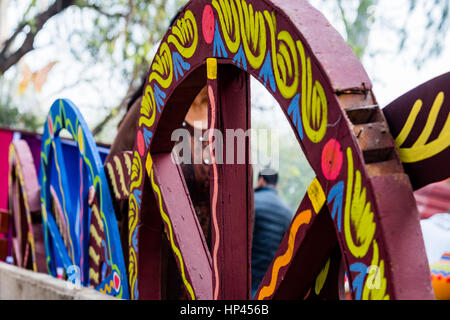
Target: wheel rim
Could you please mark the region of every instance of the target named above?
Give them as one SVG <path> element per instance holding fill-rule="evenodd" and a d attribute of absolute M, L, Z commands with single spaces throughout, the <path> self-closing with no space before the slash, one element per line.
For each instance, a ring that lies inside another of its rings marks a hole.
<path fill-rule="evenodd" d="M 42 226 L 35 218 L 36 213 L 40 213 L 38 193 L 39 189 L 35 167 L 29 146 L 24 140 L 19 140 L 11 143 L 9 154 L 10 173 L 9 184 L 11 209 L 16 236 L 14 248 L 15 260 L 18 266 L 24 267 L 36 271 L 45 271 L 45 257 L 36 254 L 35 246 L 41 239 L 35 235 L 40 235 Z"/>
<path fill-rule="evenodd" d="M 191 101 L 206 82 L 209 88 L 211 128 L 235 128 L 248 129 L 250 116 L 248 76 L 252 75 L 267 87 L 285 113 L 310 164 L 317 176 L 310 187 L 257 294 L 259 298 L 302 297 L 326 265 L 337 241 L 343 256 L 353 297 L 371 299 L 432 298 L 423 242 L 420 237 L 408 237 L 408 243 L 398 234 L 399 230 L 414 234 L 421 234 L 409 180 L 404 173 L 386 123 L 373 95 L 370 81 L 358 60 L 342 39 L 320 14 L 305 2 L 214 0 L 209 4 L 191 1 L 184 7 L 163 40 L 151 67 L 143 95 L 134 150 L 129 202 L 129 279 L 132 298 L 159 298 L 159 286 L 149 289 L 140 284 L 147 276 L 158 279 L 160 259 L 155 248 L 146 248 L 145 242 L 151 239 L 158 243 L 156 228 L 153 236 L 140 232 L 138 226 L 154 226 L 160 218 L 175 254 L 184 285 L 190 299 L 244 299 L 249 297 L 249 253 L 251 234 L 251 171 L 249 165 L 231 167 L 213 164 L 212 189 L 213 253 L 207 250 L 181 175 L 169 158 L 173 146 L 169 136 L 181 123 Z M 302 288 L 284 290 L 283 276 L 291 270 L 295 280 L 299 268 L 296 258 L 307 230 L 315 226 L 321 226 L 317 232 L 335 230 L 310 271 L 311 277 Z M 290 257 L 277 267 L 277 259 L 283 256 L 287 249 L 292 251 Z M 370 145 L 373 133 L 382 135 L 379 146 Z M 418 280 L 415 286 L 407 283 L 412 275 Z M 237 199 L 232 205 L 223 200 L 232 196 Z M 254 24 L 258 24 L 261 37 L 254 33 Z M 292 234 L 293 242 L 289 245 L 289 236 L 293 230 L 300 231 Z M 139 266 L 148 265 L 145 276 Z M 417 262 L 411 269 L 409 258 Z M 380 284 L 373 287 L 374 278 Z M 271 289 L 261 293 L 265 286 Z M 333 220 L 325 217 L 331 213 Z M 238 198 L 238 191 L 245 194 Z M 366 128 L 377 128 L 372 132 Z"/>
<path fill-rule="evenodd" d="M 94 140 L 81 114 L 73 103 L 65 99 L 59 99 L 52 105 L 43 131 L 40 176 L 41 190 L 41 200 L 47 261 L 49 272 L 55 275 L 57 266 L 62 266 L 70 280 L 86 285 L 91 284 L 99 291 L 123 298 L 128 298 L 128 288 L 125 268 L 116 220 L 102 163 Z M 67 146 L 61 142 L 59 135 L 62 129 L 66 129 L 75 141 L 75 146 Z M 92 203 L 88 204 L 89 190 L 95 190 L 95 196 Z M 52 210 L 52 201 L 58 204 L 59 210 Z"/>

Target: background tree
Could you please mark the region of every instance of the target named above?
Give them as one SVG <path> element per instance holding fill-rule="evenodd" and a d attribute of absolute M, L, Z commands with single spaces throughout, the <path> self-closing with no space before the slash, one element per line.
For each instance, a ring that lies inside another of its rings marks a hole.
<path fill-rule="evenodd" d="M 327 9 L 327 12 L 333 12 L 334 16 L 329 17 L 337 23 L 343 25 L 343 35 L 347 42 L 353 49 L 359 58 L 363 58 L 369 45 L 371 31 L 373 27 L 377 27 L 381 25 L 385 26 L 392 32 L 398 35 L 395 45 L 399 53 L 403 52 L 409 48 L 408 38 L 412 35 L 408 32 L 410 26 L 414 25 L 419 17 L 423 17 L 426 23 L 426 29 L 421 41 L 420 45 L 415 48 L 416 52 L 415 64 L 419 68 L 427 59 L 431 59 L 440 55 L 445 47 L 445 41 L 450 25 L 449 13 L 450 7 L 450 1 L 446 0 L 402 0 L 393 2 L 389 0 L 335 0 L 331 1 L 323 0 L 310 0 L 311 3 L 317 7 Z M 389 2 L 398 4 L 396 17 L 401 21 L 389 21 L 383 18 L 384 13 L 377 13 L 383 5 Z"/>
<path fill-rule="evenodd" d="M 100 114 L 104 113 L 104 119 L 97 122 L 93 129 L 95 134 L 99 134 L 107 123 L 122 112 L 128 98 L 140 84 L 142 77 L 148 70 L 155 46 L 168 27 L 170 19 L 186 1 L 182 0 L 113 0 L 109 1 L 83 0 L 72 0 L 36 1 L 0 0 L 0 86 L 3 90 L 0 100 L 0 115 L 9 115 L 0 117 L 0 126 L 22 127 L 27 125 L 20 119 L 24 118 L 23 113 L 32 114 L 36 123 L 31 129 L 37 129 L 39 114 L 33 114 L 19 106 L 26 100 L 26 104 L 39 105 L 39 98 L 31 92 L 19 92 L 13 88 L 24 80 L 24 69 L 29 68 L 24 62 L 25 56 L 31 60 L 38 55 L 35 51 L 43 51 L 46 47 L 65 48 L 70 55 L 63 56 L 58 67 L 60 72 L 63 65 L 73 67 L 73 61 L 84 67 L 78 72 L 76 80 L 68 83 L 63 81 L 53 88 L 53 93 L 62 92 L 66 89 L 88 84 L 93 86 L 110 78 L 122 86 L 120 93 L 116 94 L 115 101 L 97 107 Z M 99 88 L 98 93 L 102 94 L 105 90 Z M 51 57 L 48 62 L 54 62 L 55 58 Z M 103 70 L 93 73 L 92 69 Z M 45 37 L 48 41 L 38 41 Z M 32 85 L 28 91 L 33 91 Z"/>

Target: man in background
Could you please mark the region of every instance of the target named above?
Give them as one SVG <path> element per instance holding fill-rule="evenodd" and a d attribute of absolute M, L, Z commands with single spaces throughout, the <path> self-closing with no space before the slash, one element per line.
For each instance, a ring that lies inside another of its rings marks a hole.
<path fill-rule="evenodd" d="M 253 297 L 269 266 L 273 259 L 285 233 L 290 224 L 292 217 L 292 212 L 279 196 L 277 190 L 278 174 L 274 169 L 266 168 L 261 171 L 258 176 L 258 182 L 254 197 L 255 220 L 254 225 L 252 248 L 252 297 Z"/>

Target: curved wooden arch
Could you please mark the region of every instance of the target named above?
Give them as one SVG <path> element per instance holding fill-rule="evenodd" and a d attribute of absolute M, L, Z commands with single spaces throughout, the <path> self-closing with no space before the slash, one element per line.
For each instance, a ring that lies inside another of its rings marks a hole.
<path fill-rule="evenodd" d="M 212 163 L 211 217 L 213 222 L 212 253 L 207 249 L 179 169 L 171 160 L 171 133 L 180 126 L 189 105 L 203 86 L 208 85 L 211 129 L 246 129 L 250 127 L 249 74 L 259 80 L 277 100 L 287 117 L 310 164 L 317 176 L 311 185 L 256 296 L 261 299 L 272 298 L 303 298 L 312 285 L 319 294 L 323 284 L 329 259 L 337 243 L 342 254 L 354 298 L 377 299 L 433 299 L 426 257 L 410 183 L 403 170 L 385 120 L 372 93 L 370 81 L 355 55 L 321 14 L 304 1 L 272 1 L 214 0 L 210 1 L 191 1 L 185 6 L 163 39 L 150 69 L 142 100 L 132 164 L 129 203 L 129 276 L 131 298 L 160 298 L 160 242 L 161 222 L 175 256 L 188 297 L 192 299 L 246 299 L 250 297 L 250 249 L 252 204 L 251 175 L 247 139 L 246 146 L 246 164 L 231 165 Z M 306 270 L 309 276 L 298 286 L 301 273 Z"/>
<path fill-rule="evenodd" d="M 70 100 L 60 99 L 54 102 L 50 110 L 44 129 L 42 140 L 40 175 L 41 193 L 41 202 L 48 269 L 51 274 L 56 275 L 56 267 L 63 267 L 70 280 L 79 280 L 82 285 L 93 285 L 98 291 L 123 298 L 128 298 L 128 286 L 122 249 L 116 219 L 112 205 L 112 201 L 102 163 L 96 144 L 80 112 Z M 76 143 L 76 147 L 65 147 L 60 140 L 61 129 L 68 131 Z"/>
<path fill-rule="evenodd" d="M 25 140 L 18 140 L 11 142 L 9 152 L 9 192 L 10 212 L 13 219 L 13 223 L 15 236 L 12 240 L 14 261 L 18 266 L 41 272 L 47 272 L 44 252 L 40 252 L 39 247 L 37 251 L 35 246 L 39 246 L 43 243 L 42 234 L 42 227 L 40 219 L 39 187 L 35 168 L 32 155 L 29 146 Z"/>

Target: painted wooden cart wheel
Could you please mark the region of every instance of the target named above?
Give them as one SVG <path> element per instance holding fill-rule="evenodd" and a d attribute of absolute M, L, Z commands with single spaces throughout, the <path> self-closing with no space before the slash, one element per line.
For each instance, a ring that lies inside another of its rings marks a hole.
<path fill-rule="evenodd" d="M 9 196 L 10 210 L 13 221 L 13 225 L 14 235 L 12 240 L 12 244 L 14 260 L 16 265 L 35 271 L 46 272 L 45 253 L 43 239 L 40 209 L 38 180 L 30 148 L 25 140 L 17 140 L 10 143 L 9 158 L 10 169 L 9 180 Z"/>
<path fill-rule="evenodd" d="M 223 132 L 227 129 L 250 129 L 250 75 L 258 79 L 277 100 L 295 132 L 298 141 L 316 175 L 298 209 L 275 257 L 255 296 L 259 299 L 300 299 L 329 292 L 326 296 L 338 298 L 342 258 L 354 299 L 425 299 L 433 297 L 424 246 L 421 236 L 418 216 L 409 180 L 404 172 L 383 114 L 377 105 L 368 76 L 352 51 L 321 14 L 303 0 L 287 1 L 214 0 L 210 1 L 191 1 L 185 6 L 163 39 L 151 66 L 143 95 L 132 162 L 129 204 L 129 278 L 131 297 L 135 299 L 163 299 L 161 283 L 161 231 L 165 232 L 177 264 L 182 282 L 190 299 L 250 299 L 250 256 L 252 221 L 252 172 L 249 163 L 249 139 L 245 144 L 245 164 L 220 163 L 215 149 L 211 147 L 211 218 L 212 224 L 211 253 L 207 247 L 179 167 L 173 163 L 171 133 L 180 127 L 189 106 L 202 87 L 208 87 L 210 128 Z M 225 148 L 222 159 L 237 157 Z M 217 137 L 210 130 L 209 143 L 217 142 Z M 224 135 L 223 144 L 227 145 L 228 136 Z"/>
<path fill-rule="evenodd" d="M 406 172 L 410 178 L 413 189 L 416 190 L 432 183 L 444 180 L 450 177 L 450 139 L 450 71 L 422 84 L 399 97 L 385 107 L 383 111 L 395 140 L 400 157 Z"/>
<path fill-rule="evenodd" d="M 81 114 L 74 104 L 68 100 L 61 99 L 54 102 L 50 110 L 44 129 L 42 140 L 41 165 L 40 169 L 41 201 L 48 270 L 51 274 L 55 275 L 58 267 L 63 268 L 69 280 L 86 285 L 92 285 L 99 291 L 123 298 L 128 298 L 128 286 L 126 278 L 126 272 L 116 219 L 102 163 L 94 140 Z M 60 133 L 63 129 L 73 137 L 76 147 L 61 143 Z"/>

